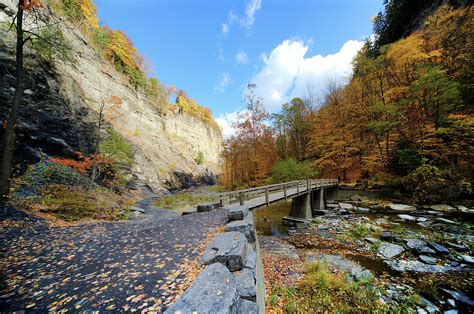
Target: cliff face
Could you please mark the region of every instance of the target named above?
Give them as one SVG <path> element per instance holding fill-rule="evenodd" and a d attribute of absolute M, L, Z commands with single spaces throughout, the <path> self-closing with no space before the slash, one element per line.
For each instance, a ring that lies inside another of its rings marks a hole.
<path fill-rule="evenodd" d="M 60 17 L 53 17 L 62 20 L 60 24 L 67 40 L 72 47 L 71 51 L 75 59 L 74 63 L 56 62 L 52 65 L 38 62 L 32 52 L 27 53 L 26 61 L 27 79 L 25 95 L 19 128 L 20 140 L 20 154 L 25 150 L 31 153 L 31 149 L 44 151 L 48 154 L 69 154 L 75 150 L 90 153 L 93 149 L 94 127 L 97 123 L 98 108 L 103 101 L 113 96 L 121 100 L 120 106 L 114 107 L 112 117 L 107 122 L 128 141 L 132 144 L 134 151 L 134 162 L 131 171 L 138 185 L 146 185 L 157 191 L 180 186 L 177 173 L 191 174 L 196 178 L 210 173 L 217 174 L 219 170 L 219 157 L 221 146 L 221 134 L 205 123 L 188 115 L 178 114 L 161 115 L 143 94 L 133 89 L 124 77 L 98 55 L 86 38 L 73 26 Z M 0 118 L 4 120 L 14 89 L 14 52 L 13 38 L 1 36 L 0 44 Z M 14 10 L 14 0 L 0 0 L 0 23 L 12 19 L 7 15 Z M 198 165 L 195 159 L 201 152 L 204 157 L 202 163 Z"/>

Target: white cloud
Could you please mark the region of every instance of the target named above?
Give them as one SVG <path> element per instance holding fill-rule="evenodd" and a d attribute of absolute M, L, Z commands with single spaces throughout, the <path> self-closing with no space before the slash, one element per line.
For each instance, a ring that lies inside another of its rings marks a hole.
<path fill-rule="evenodd" d="M 221 34 L 222 36 L 226 36 L 227 35 L 229 31 L 229 27 L 227 23 L 223 23 L 221 26 Z"/>
<path fill-rule="evenodd" d="M 222 72 L 220 79 L 219 79 L 217 84 L 214 87 L 214 91 L 217 93 L 224 93 L 226 88 L 232 81 L 232 80 L 229 73 L 227 72 L 223 73 Z"/>
<path fill-rule="evenodd" d="M 218 50 L 217 59 L 222 62 L 224 62 L 225 61 L 224 56 L 224 48 L 220 45 L 217 46 Z"/>
<path fill-rule="evenodd" d="M 231 27 L 234 23 L 238 23 L 242 27 L 248 29 L 252 28 L 252 27 L 255 22 L 255 16 L 257 12 L 261 9 L 262 0 L 249 0 L 246 5 L 244 15 L 240 16 L 236 14 L 232 11 L 229 12 L 227 20 L 225 23 L 221 24 L 221 36 L 226 37 Z"/>
<path fill-rule="evenodd" d="M 233 128 L 233 124 L 237 121 L 240 114 L 240 111 L 236 111 L 234 112 L 227 113 L 223 114 L 220 114 L 219 117 L 215 118 L 215 120 L 218 124 L 221 127 L 224 138 L 227 138 L 234 134 L 235 134 L 235 129 Z"/>
<path fill-rule="evenodd" d="M 248 29 L 252 27 L 255 21 L 255 15 L 261 7 L 262 1 L 263 0 L 251 0 L 247 5 L 245 11 L 245 16 L 240 19 L 240 22 L 242 26 Z"/>
<path fill-rule="evenodd" d="M 248 62 L 248 55 L 243 51 L 239 51 L 236 55 L 235 57 L 236 61 L 240 64 L 247 64 Z"/>
<path fill-rule="evenodd" d="M 257 84 L 257 94 L 263 98 L 265 106 L 271 111 L 275 111 L 279 109 L 282 104 L 297 96 L 303 96 L 308 85 L 311 85 L 322 94 L 328 79 L 342 80 L 349 77 L 352 71 L 352 67 L 351 63 L 358 50 L 362 47 L 363 42 L 354 40 L 350 40 L 343 44 L 338 52 L 324 56 L 322 55 L 306 56 L 308 49 L 308 44 L 297 40 L 285 40 L 279 45 L 269 54 L 262 54 L 262 58 L 264 65 L 251 81 Z"/>

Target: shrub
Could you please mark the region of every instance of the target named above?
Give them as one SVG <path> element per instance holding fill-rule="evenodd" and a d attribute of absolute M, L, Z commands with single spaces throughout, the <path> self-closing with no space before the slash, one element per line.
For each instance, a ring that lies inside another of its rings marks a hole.
<path fill-rule="evenodd" d="M 109 158 L 118 163 L 123 164 L 130 167 L 133 162 L 133 150 L 130 144 L 117 132 L 111 128 L 106 129 L 106 135 L 102 140 L 100 144 L 100 150 L 101 154 Z"/>
<path fill-rule="evenodd" d="M 425 203 L 431 203 L 440 201 L 444 202 L 456 199 L 460 195 L 472 193 L 472 187 L 470 183 L 463 178 L 461 174 L 454 169 L 441 169 L 433 165 L 427 164 L 423 164 L 404 178 L 404 182 L 407 189 L 413 191 L 413 199 L 418 202 Z"/>
<path fill-rule="evenodd" d="M 199 152 L 196 157 L 195 160 L 195 162 L 199 165 L 201 165 L 204 161 L 204 156 L 202 152 Z"/>
<path fill-rule="evenodd" d="M 306 179 L 315 177 L 316 173 L 309 161 L 299 162 L 293 159 L 289 159 L 285 160 L 279 161 L 272 167 L 271 175 L 268 179 L 268 183 L 278 183 L 296 180 Z"/>

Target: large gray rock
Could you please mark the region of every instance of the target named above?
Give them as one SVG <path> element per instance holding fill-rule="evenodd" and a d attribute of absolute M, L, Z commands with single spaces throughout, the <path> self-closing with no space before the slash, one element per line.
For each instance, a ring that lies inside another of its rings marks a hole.
<path fill-rule="evenodd" d="M 238 220 L 230 222 L 225 226 L 225 232 L 236 231 L 243 233 L 246 237 L 249 243 L 254 243 L 256 239 L 254 223 L 253 222 L 253 215 L 252 213 L 248 213 L 248 215 L 242 220 Z"/>
<path fill-rule="evenodd" d="M 244 268 L 240 273 L 240 274 L 236 276 L 237 285 L 239 294 L 241 298 L 249 300 L 255 302 L 256 300 L 256 281 L 254 272 L 250 269 Z"/>
<path fill-rule="evenodd" d="M 380 235 L 380 239 L 384 241 L 398 241 L 399 239 L 394 233 L 390 232 L 382 232 Z"/>
<path fill-rule="evenodd" d="M 242 220 L 248 215 L 249 211 L 249 207 L 246 205 L 239 205 L 241 206 L 237 206 L 229 208 L 228 211 L 227 217 L 229 222 L 231 221 L 238 220 Z"/>
<path fill-rule="evenodd" d="M 385 258 L 390 259 L 399 255 L 406 250 L 403 247 L 399 245 L 386 242 L 384 242 L 379 246 L 378 251 L 378 255 Z"/>
<path fill-rule="evenodd" d="M 416 221 L 416 217 L 405 214 L 398 214 L 397 216 L 401 219 L 403 220 L 410 221 Z"/>
<path fill-rule="evenodd" d="M 400 204 L 395 204 L 391 203 L 387 205 L 389 209 L 396 211 L 403 212 L 409 212 L 416 211 L 416 207 L 408 205 Z"/>
<path fill-rule="evenodd" d="M 237 281 L 231 272 L 223 265 L 219 263 L 215 263 L 206 267 L 187 290 L 183 294 L 178 301 L 164 312 L 169 314 L 176 313 L 186 314 L 199 313 L 239 313 L 240 298 L 237 287 Z"/>
<path fill-rule="evenodd" d="M 206 203 L 197 205 L 197 212 L 204 212 L 211 211 L 219 207 L 219 203 L 211 202 L 210 203 Z"/>
<path fill-rule="evenodd" d="M 406 239 L 405 242 L 408 248 L 413 251 L 419 254 L 434 254 L 437 252 L 427 246 L 427 242 L 422 240 L 416 239 Z"/>
<path fill-rule="evenodd" d="M 257 256 L 256 251 L 252 249 L 249 247 L 247 255 L 247 259 L 245 264 L 244 267 L 249 269 L 256 270 L 256 266 Z"/>
<path fill-rule="evenodd" d="M 455 268 L 449 266 L 435 265 L 430 265 L 414 260 L 390 260 L 384 262 L 393 269 L 400 272 L 409 271 L 413 272 L 426 273 L 440 273 L 455 270 Z"/>
<path fill-rule="evenodd" d="M 234 231 L 217 234 L 215 237 L 207 247 L 201 260 L 202 264 L 206 265 L 218 262 L 227 266 L 232 272 L 243 268 L 247 258 L 248 242 L 244 234 Z"/>
<path fill-rule="evenodd" d="M 442 290 L 450 295 L 456 300 L 460 302 L 468 305 L 472 307 L 474 307 L 474 300 L 470 299 L 468 296 L 461 292 L 448 289 L 440 289 Z"/>
<path fill-rule="evenodd" d="M 419 248 L 427 245 L 426 241 L 421 240 L 417 239 L 415 239 L 409 238 L 411 239 L 406 239 L 405 242 L 408 248 L 412 250 L 416 250 Z"/>
<path fill-rule="evenodd" d="M 445 247 L 444 246 L 439 244 L 435 242 L 428 242 L 428 245 L 434 249 L 437 253 L 442 254 L 449 254 L 449 250 Z"/>
<path fill-rule="evenodd" d="M 431 210 L 445 212 L 451 212 L 455 210 L 455 208 L 449 205 L 445 204 L 436 204 L 438 205 L 433 205 L 429 207 Z"/>
<path fill-rule="evenodd" d="M 246 314 L 258 314 L 258 307 L 257 303 L 248 300 L 242 299 L 241 299 L 239 307 L 239 313 Z"/>
<path fill-rule="evenodd" d="M 447 219 L 440 217 L 436 218 L 435 217 L 435 221 L 447 224 L 458 224 L 455 221 Z"/>
<path fill-rule="evenodd" d="M 345 209 L 353 209 L 353 205 L 352 204 L 340 202 L 339 205 L 340 208 Z"/>
<path fill-rule="evenodd" d="M 419 258 L 423 263 L 432 265 L 436 265 L 438 261 L 438 259 L 436 258 L 424 255 L 420 255 Z"/>

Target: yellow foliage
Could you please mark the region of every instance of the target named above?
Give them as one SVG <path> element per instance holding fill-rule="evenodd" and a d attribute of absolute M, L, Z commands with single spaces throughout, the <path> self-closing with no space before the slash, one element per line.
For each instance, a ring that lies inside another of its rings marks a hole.
<path fill-rule="evenodd" d="M 76 0 L 76 2 L 79 7 L 87 25 L 94 29 L 98 29 L 99 27 L 97 13 L 97 9 L 95 5 L 92 0 Z"/>

